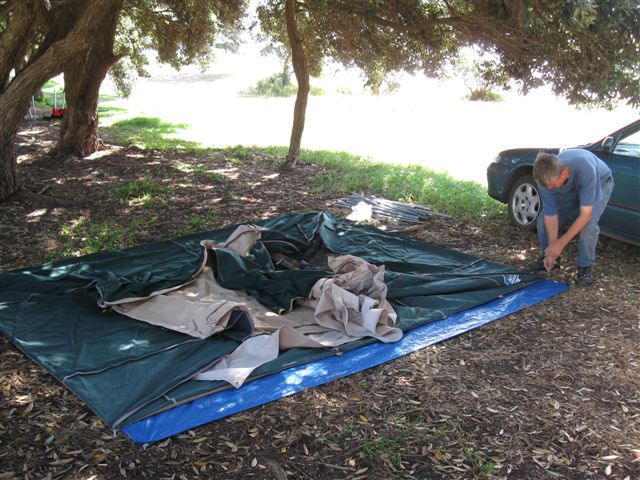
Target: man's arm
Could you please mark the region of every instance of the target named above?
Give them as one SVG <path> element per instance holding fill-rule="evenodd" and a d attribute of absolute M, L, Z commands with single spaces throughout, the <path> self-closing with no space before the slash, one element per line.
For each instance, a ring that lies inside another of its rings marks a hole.
<path fill-rule="evenodd" d="M 550 271 L 555 263 L 556 259 L 559 254 L 554 257 L 549 252 L 549 248 L 553 245 L 558 242 L 559 218 L 557 214 L 550 216 L 544 216 L 544 226 L 547 236 L 548 246 L 544 253 L 544 265 L 547 270 Z"/>
<path fill-rule="evenodd" d="M 550 216 L 544 216 L 544 224 L 547 236 L 548 243 L 551 244 L 557 241 L 558 237 L 559 225 L 559 218 L 557 214 Z"/>
<path fill-rule="evenodd" d="M 579 215 L 567 231 L 561 237 L 557 238 L 558 228 L 558 217 L 545 217 L 544 220 L 549 245 L 545 251 L 545 267 L 549 270 L 554 264 L 556 259 L 562 252 L 568 243 L 585 227 L 592 217 L 592 205 L 587 206 L 581 206 Z"/>

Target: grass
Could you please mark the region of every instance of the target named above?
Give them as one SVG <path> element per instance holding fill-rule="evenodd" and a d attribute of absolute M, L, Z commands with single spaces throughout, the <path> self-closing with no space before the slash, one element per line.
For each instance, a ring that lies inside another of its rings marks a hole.
<path fill-rule="evenodd" d="M 101 93 L 99 96 L 99 101 L 100 103 L 118 100 L 120 98 L 118 95 L 108 94 Z"/>
<path fill-rule="evenodd" d="M 57 79 L 51 79 L 41 86 L 43 96 L 34 100 L 38 108 L 46 108 L 56 106 L 56 102 L 58 108 L 62 108 L 64 104 L 65 92 L 65 87 L 64 82 Z M 118 97 L 114 95 L 100 94 L 99 99 L 98 113 L 102 118 L 106 118 L 126 112 L 125 108 L 101 105 L 105 102 L 117 100 Z"/>
<path fill-rule="evenodd" d="M 129 119 L 118 121 L 107 127 L 101 127 L 100 132 L 106 136 L 109 141 L 119 145 L 135 145 L 147 149 L 152 149 L 164 151 L 171 150 L 198 149 L 200 145 L 196 142 L 184 140 L 175 137 L 174 134 L 189 127 L 189 124 L 175 124 L 163 121 L 162 119 L 153 117 L 135 117 Z"/>
<path fill-rule="evenodd" d="M 48 80 L 42 87 L 43 90 L 45 90 L 60 89 L 64 86 L 55 80 Z"/>
<path fill-rule="evenodd" d="M 403 457 L 402 454 L 406 449 L 407 445 L 399 439 L 386 437 L 382 437 L 375 440 L 365 440 L 362 446 L 363 453 L 369 458 L 373 460 L 379 460 L 383 461 L 386 459 L 394 468 L 400 468 Z"/>
<path fill-rule="evenodd" d="M 197 215 L 190 218 L 187 222 L 188 229 L 192 232 L 197 232 L 202 230 L 204 226 L 208 223 L 212 223 L 216 221 L 219 215 L 215 212 L 210 212 L 204 215 Z"/>
<path fill-rule="evenodd" d="M 146 208 L 151 208 L 153 205 L 153 196 L 162 191 L 164 187 L 145 180 L 140 181 L 132 182 L 124 186 L 114 188 L 113 191 L 114 196 L 131 206 L 142 206 Z"/>
<path fill-rule="evenodd" d="M 430 206 L 436 211 L 448 214 L 461 219 L 499 219 L 504 218 L 506 207 L 490 198 L 486 192 L 486 187 L 477 182 L 458 180 L 446 173 L 438 172 L 419 165 L 406 166 L 388 163 L 374 162 L 348 152 L 319 150 L 301 150 L 300 162 L 322 166 L 326 170 L 324 174 L 312 180 L 314 188 L 331 194 L 346 195 L 356 192 L 379 195 L 392 200 Z M 179 130 L 189 128 L 184 124 L 173 124 L 157 118 L 137 117 L 117 122 L 111 126 L 101 128 L 109 140 L 122 145 L 135 145 L 164 151 L 173 150 L 179 151 L 187 149 L 200 153 L 215 152 L 222 153 L 229 163 L 242 167 L 245 159 L 253 159 L 258 155 L 265 161 L 281 161 L 286 155 L 287 147 L 252 147 L 236 146 L 223 149 L 203 149 L 195 142 L 182 140 L 173 136 Z M 146 206 L 151 206 L 155 187 L 148 183 L 133 183 L 115 193 L 124 201 L 136 201 Z M 186 164 L 191 172 L 206 174 L 206 170 L 198 166 Z"/>
<path fill-rule="evenodd" d="M 35 99 L 36 106 L 39 108 L 46 108 L 55 106 L 57 104 L 58 109 L 63 107 L 64 90 L 64 84 L 53 79 L 46 82 L 42 87 L 42 97 Z"/>
<path fill-rule="evenodd" d="M 301 150 L 300 161 L 323 166 L 326 170 L 325 174 L 313 180 L 313 185 L 322 191 L 342 195 L 358 192 L 379 195 L 392 200 L 431 206 L 436 211 L 449 214 L 462 219 L 486 218 L 492 220 L 505 216 L 506 207 L 490 198 L 486 193 L 486 187 L 477 182 L 456 180 L 449 175 L 419 165 L 405 166 L 371 161 L 349 153 L 321 150 Z M 174 124 L 155 117 L 136 117 L 116 122 L 110 126 L 101 128 L 101 133 L 111 142 L 122 145 L 136 145 L 140 147 L 164 151 L 189 149 L 202 152 L 214 150 L 201 148 L 198 143 L 177 138 L 177 133 L 188 128 L 188 124 Z M 218 150 L 224 152 L 228 162 L 242 166 L 244 159 L 252 158 L 259 152 L 266 156 L 285 158 L 286 147 L 269 147 L 262 149 L 236 146 Z M 103 117 L 123 113 L 121 108 L 101 106 L 99 110 Z M 146 206 L 151 206 L 150 193 L 137 197 Z M 201 167 L 191 165 L 191 172 L 204 174 L 208 172 Z M 275 75 L 270 80 L 271 84 L 277 84 Z M 213 180 L 217 174 L 211 173 Z"/>
<path fill-rule="evenodd" d="M 107 118 L 116 115 L 122 114 L 126 112 L 125 108 L 111 106 L 107 106 L 99 105 L 98 108 L 98 114 L 100 118 Z"/>
<path fill-rule="evenodd" d="M 101 223 L 94 223 L 87 217 L 81 216 L 75 220 L 61 224 L 55 237 L 56 248 L 46 255 L 46 261 L 55 261 L 74 256 L 85 255 L 107 250 L 130 247 L 140 242 L 138 237 L 144 234 L 147 228 L 155 225 L 158 221 L 158 216 L 145 214 L 141 217 L 132 217 L 129 224 L 125 226 L 107 222 Z M 210 220 L 211 216 L 207 214 L 206 219 Z"/>
<path fill-rule="evenodd" d="M 86 217 L 80 217 L 79 219 L 61 226 L 57 238 L 59 244 L 58 251 L 51 255 L 49 260 L 54 260 L 58 258 L 65 258 L 74 255 L 82 255 L 128 246 L 127 237 L 127 233 L 119 226 L 106 223 L 102 224 L 92 224 Z"/>
<path fill-rule="evenodd" d="M 505 206 L 491 199 L 486 192 L 486 187 L 477 182 L 457 180 L 448 174 L 439 172 L 417 165 L 407 166 L 369 161 L 361 157 L 344 152 L 302 150 L 300 160 L 307 163 L 321 165 L 326 168 L 326 173 L 314 180 L 315 186 L 325 191 L 347 195 L 353 192 L 362 192 L 384 196 L 387 199 L 430 206 L 437 211 L 466 219 L 485 217 L 491 219 L 504 217 Z M 267 150 L 270 154 L 284 156 L 287 150 L 283 147 L 272 147 Z"/>
<path fill-rule="evenodd" d="M 489 461 L 488 462 L 484 462 L 481 467 L 481 472 L 486 475 L 492 475 L 495 473 L 497 464 L 493 462 Z"/>
<path fill-rule="evenodd" d="M 342 445 L 345 441 L 353 435 L 354 431 L 354 421 L 346 421 L 342 426 L 338 427 L 338 431 L 328 436 L 328 440 L 333 443 L 338 445 Z"/>
<path fill-rule="evenodd" d="M 224 177 L 221 173 L 209 170 L 206 166 L 187 164 L 189 163 L 178 163 L 178 168 L 184 171 L 198 174 L 207 176 L 214 180 L 219 181 Z"/>

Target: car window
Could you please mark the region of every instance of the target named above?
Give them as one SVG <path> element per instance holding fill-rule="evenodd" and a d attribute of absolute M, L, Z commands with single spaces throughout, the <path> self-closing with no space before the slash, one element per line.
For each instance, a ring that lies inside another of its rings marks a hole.
<path fill-rule="evenodd" d="M 633 133 L 628 136 L 621 139 L 613 151 L 614 154 L 632 157 L 640 158 L 640 131 L 636 131 L 638 132 Z"/>

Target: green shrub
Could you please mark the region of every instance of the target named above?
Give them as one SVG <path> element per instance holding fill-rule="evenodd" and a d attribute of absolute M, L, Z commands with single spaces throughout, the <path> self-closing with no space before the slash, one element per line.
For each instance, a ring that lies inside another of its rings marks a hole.
<path fill-rule="evenodd" d="M 265 79 L 258 80 L 255 86 L 244 92 L 249 95 L 273 97 L 287 97 L 295 95 L 297 92 L 297 85 L 292 84 L 288 76 L 282 73 L 276 73 Z"/>
<path fill-rule="evenodd" d="M 504 100 L 502 96 L 498 93 L 494 92 L 487 88 L 478 88 L 473 90 L 464 97 L 471 101 L 499 102 Z"/>
<path fill-rule="evenodd" d="M 283 73 L 276 73 L 265 79 L 258 80 L 255 86 L 242 93 L 252 96 L 279 97 L 289 97 L 297 94 L 297 85 L 291 82 L 289 76 Z M 319 87 L 311 86 L 310 91 L 310 95 L 315 96 L 320 96 L 325 94 L 325 91 Z"/>

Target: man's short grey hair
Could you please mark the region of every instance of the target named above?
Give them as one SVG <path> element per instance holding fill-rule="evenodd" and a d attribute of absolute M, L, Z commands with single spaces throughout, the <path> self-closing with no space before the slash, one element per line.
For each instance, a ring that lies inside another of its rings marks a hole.
<path fill-rule="evenodd" d="M 541 152 L 537 156 L 534 162 L 533 169 L 533 175 L 538 185 L 547 186 L 549 182 L 554 180 L 559 177 L 566 165 L 560 158 L 553 154 Z"/>

